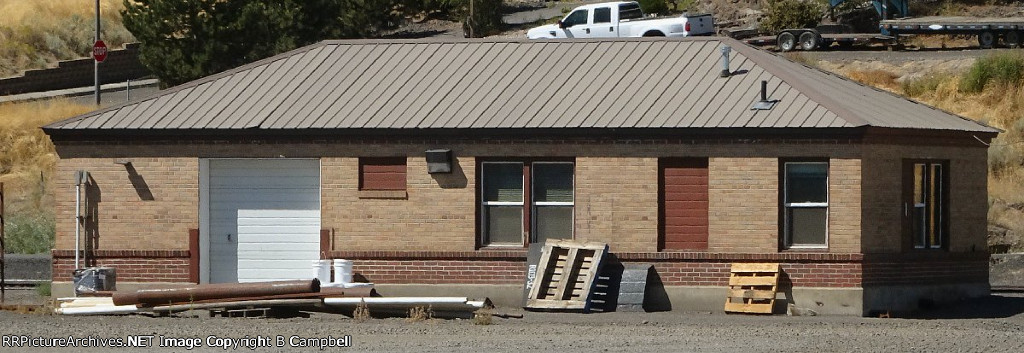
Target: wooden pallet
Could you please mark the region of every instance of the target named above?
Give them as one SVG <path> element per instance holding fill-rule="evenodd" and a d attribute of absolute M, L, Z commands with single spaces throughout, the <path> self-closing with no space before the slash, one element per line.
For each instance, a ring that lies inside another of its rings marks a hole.
<path fill-rule="evenodd" d="M 565 240 L 548 240 L 543 249 L 538 270 L 528 297 L 526 308 L 537 309 L 556 309 L 589 311 L 591 295 L 603 260 L 608 250 L 608 245 L 601 243 L 581 243 Z"/>
<path fill-rule="evenodd" d="M 728 291 L 724 311 L 735 313 L 750 313 L 771 314 L 775 303 L 780 273 L 780 266 L 776 263 L 734 263 L 732 265 Z"/>

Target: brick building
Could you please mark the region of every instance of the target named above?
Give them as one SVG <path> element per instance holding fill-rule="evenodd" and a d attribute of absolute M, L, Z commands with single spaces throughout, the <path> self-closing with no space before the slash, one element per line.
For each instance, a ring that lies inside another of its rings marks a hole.
<path fill-rule="evenodd" d="M 180 86 L 138 102 L 93 112 L 44 127 L 58 149 L 57 234 L 54 264 L 55 290 L 66 289 L 75 254 L 75 170 L 91 173 L 82 190 L 81 245 L 87 265 L 115 265 L 121 287 L 163 283 L 225 282 L 307 277 L 312 258 L 353 258 L 357 275 L 375 283 L 383 294 L 489 296 L 501 304 L 516 305 L 523 280 L 527 244 L 555 237 L 606 243 L 619 262 L 653 264 L 663 287 L 658 300 L 674 309 L 720 310 L 732 262 L 781 262 L 786 301 L 821 312 L 860 315 L 871 311 L 911 309 L 926 299 L 938 301 L 989 293 L 986 231 L 986 144 L 998 130 L 766 53 L 729 39 L 702 38 L 681 40 L 469 41 L 326 41 Z M 443 162 L 448 155 L 450 172 L 428 171 L 427 150 Z M 722 47 L 731 46 L 728 68 L 723 75 Z"/>

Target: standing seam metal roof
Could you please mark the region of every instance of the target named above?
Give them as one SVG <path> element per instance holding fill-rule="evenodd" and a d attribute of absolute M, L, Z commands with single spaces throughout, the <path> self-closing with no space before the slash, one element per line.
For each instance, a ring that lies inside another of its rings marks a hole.
<path fill-rule="evenodd" d="M 764 52 L 728 38 L 691 38 L 683 39 L 629 39 L 525 41 L 454 40 L 450 41 L 325 41 L 175 87 L 139 101 L 86 114 L 46 126 L 54 130 L 95 129 L 139 130 L 254 129 L 272 130 L 323 129 L 656 128 L 838 128 L 863 126 L 991 132 L 999 131 L 970 120 Z M 760 81 L 767 81 L 769 98 L 778 101 L 772 110 L 749 109 L 759 99 Z M 720 79 L 720 50 L 724 44 L 735 48 L 731 57 L 732 76 Z"/>

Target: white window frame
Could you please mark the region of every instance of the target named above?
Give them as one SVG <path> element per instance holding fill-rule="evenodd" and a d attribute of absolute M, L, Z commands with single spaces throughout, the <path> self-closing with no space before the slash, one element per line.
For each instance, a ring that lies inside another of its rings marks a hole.
<path fill-rule="evenodd" d="M 827 161 L 804 161 L 802 162 L 784 162 L 783 169 L 783 178 L 782 182 L 783 188 L 783 219 L 784 245 L 786 249 L 826 249 L 829 247 L 830 229 L 829 224 L 830 206 L 830 187 L 830 163 Z M 788 167 L 792 164 L 824 164 L 826 167 L 825 184 L 826 198 L 825 202 L 810 202 L 788 203 Z M 790 238 L 789 214 L 788 209 L 791 208 L 825 208 L 825 235 L 824 244 L 793 244 Z"/>
<path fill-rule="evenodd" d="M 521 188 L 520 201 L 516 202 L 503 201 L 486 201 L 486 177 L 485 166 L 489 164 L 514 164 L 520 166 L 520 171 L 525 164 L 524 162 L 508 161 L 486 161 L 481 163 L 480 179 L 480 194 L 482 213 L 486 212 L 488 206 L 517 206 L 525 212 L 525 198 L 523 194 L 525 191 L 525 175 L 521 175 Z M 481 231 L 481 241 L 480 246 L 485 247 L 513 247 L 520 248 L 523 246 L 522 242 L 523 234 L 519 243 L 495 243 L 490 241 L 489 237 L 488 216 L 482 214 L 479 221 Z M 521 233 L 526 231 L 523 226 L 524 220 L 524 215 L 522 211 L 520 214 L 520 221 Z"/>
<path fill-rule="evenodd" d="M 537 234 L 535 215 L 537 215 L 536 208 L 546 206 L 569 206 L 573 209 L 571 222 L 572 226 L 570 239 L 575 239 L 575 187 L 576 177 L 575 172 L 576 170 L 574 161 L 540 161 L 531 163 L 531 206 L 530 243 L 536 242 Z M 572 202 L 555 202 L 551 201 L 541 202 L 535 201 L 536 197 L 536 193 L 534 187 L 537 184 L 534 182 L 536 169 L 533 167 L 539 164 L 567 164 L 572 166 Z"/>

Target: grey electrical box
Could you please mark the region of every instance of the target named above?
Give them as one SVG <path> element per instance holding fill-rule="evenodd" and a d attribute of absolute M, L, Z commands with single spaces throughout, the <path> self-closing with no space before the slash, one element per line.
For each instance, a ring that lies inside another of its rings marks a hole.
<path fill-rule="evenodd" d="M 451 173 L 452 155 L 452 151 L 449 149 L 434 149 L 426 151 L 426 158 L 428 169 L 428 173 L 432 174 L 439 173 Z"/>

